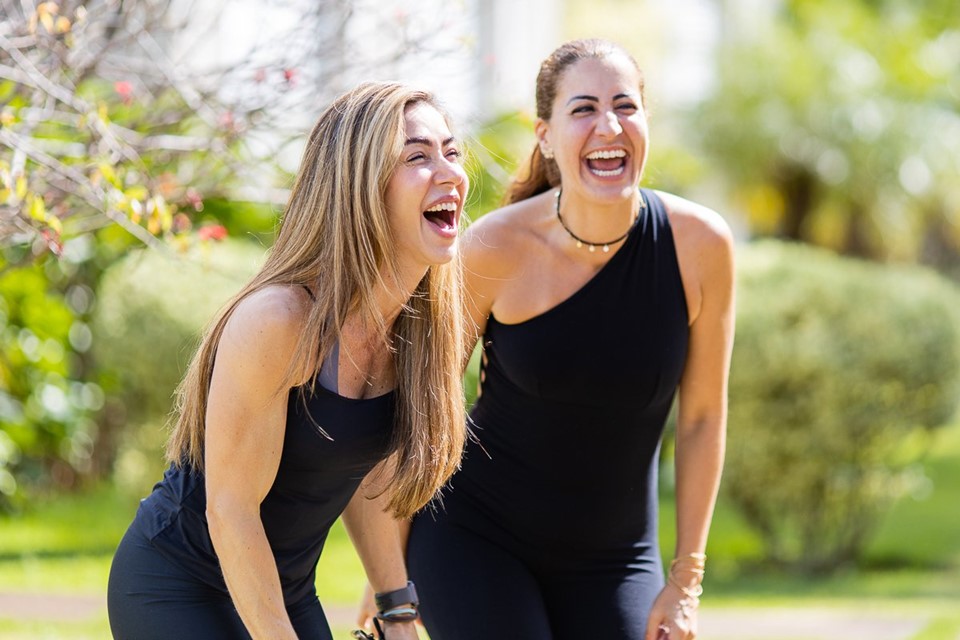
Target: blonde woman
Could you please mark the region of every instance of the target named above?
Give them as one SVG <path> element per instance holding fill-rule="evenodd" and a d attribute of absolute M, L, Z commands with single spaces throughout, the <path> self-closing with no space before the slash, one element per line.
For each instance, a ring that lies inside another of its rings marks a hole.
<path fill-rule="evenodd" d="M 415 639 L 416 593 L 408 583 L 394 517 L 409 517 L 432 497 L 459 463 L 465 433 L 460 375 L 463 351 L 457 234 L 468 183 L 448 121 L 431 95 L 392 83 L 366 83 L 334 100 L 312 131 L 275 244 L 263 268 L 213 321 L 179 390 L 178 419 L 167 450 L 171 466 L 139 509 L 114 558 L 108 592 L 109 621 L 115 638 L 212 638 L 327 639 L 332 637 L 314 589 L 315 568 L 330 526 L 341 513 L 372 584 L 389 606 L 381 612 L 386 640 Z"/>

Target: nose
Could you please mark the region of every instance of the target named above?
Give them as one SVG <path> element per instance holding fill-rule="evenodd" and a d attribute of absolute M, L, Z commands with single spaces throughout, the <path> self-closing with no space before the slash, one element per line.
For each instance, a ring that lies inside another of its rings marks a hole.
<path fill-rule="evenodd" d="M 615 137 L 622 133 L 623 129 L 616 114 L 610 111 L 608 111 L 601 114 L 600 120 L 597 126 L 597 130 L 598 134 L 608 137 Z"/>
<path fill-rule="evenodd" d="M 437 184 L 450 184 L 458 186 L 467 180 L 467 176 L 464 167 L 460 162 L 454 161 L 444 158 L 434 175 L 434 179 Z"/>

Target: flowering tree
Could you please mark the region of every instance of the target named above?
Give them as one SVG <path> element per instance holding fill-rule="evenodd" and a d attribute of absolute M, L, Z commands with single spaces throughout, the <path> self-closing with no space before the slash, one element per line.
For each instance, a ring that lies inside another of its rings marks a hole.
<path fill-rule="evenodd" d="M 258 187 L 244 199 L 281 201 L 284 194 L 271 195 L 274 154 L 304 132 L 333 92 L 413 55 L 439 56 L 446 53 L 430 35 L 440 17 L 417 21 L 403 12 L 371 13 L 374 3 L 367 0 L 266 0 L 257 7 L 271 16 L 239 54 L 221 60 L 211 54 L 210 33 L 241 9 L 225 0 L 219 6 L 187 0 L 0 0 L 0 510 L 28 484 L 72 485 L 110 471 L 120 432 L 127 427 L 122 408 L 111 402 L 113 377 L 92 359 L 89 321 L 103 270 L 134 246 L 143 245 L 174 254 L 224 238 L 229 226 L 210 215 L 212 198 L 232 198 L 240 187 Z M 365 39 L 378 45 L 375 55 L 347 55 L 347 38 L 364 41 L 363 29 L 381 30 L 386 20 L 388 37 Z"/>

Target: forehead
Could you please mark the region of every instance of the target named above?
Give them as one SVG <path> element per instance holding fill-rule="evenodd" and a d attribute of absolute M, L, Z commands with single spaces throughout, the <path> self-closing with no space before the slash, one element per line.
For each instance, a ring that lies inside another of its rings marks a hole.
<path fill-rule="evenodd" d="M 589 95 L 603 99 L 622 93 L 639 96 L 640 92 L 640 73 L 628 59 L 619 55 L 612 55 L 602 58 L 589 58 L 578 61 L 569 66 L 563 73 L 558 84 L 556 98 L 564 103 L 573 95 Z"/>
<path fill-rule="evenodd" d="M 404 132 L 406 139 L 417 138 L 424 138 L 431 139 L 437 142 L 441 142 L 450 138 L 452 134 L 445 118 L 436 108 L 425 102 L 418 102 L 406 108 L 404 114 L 405 125 Z"/>

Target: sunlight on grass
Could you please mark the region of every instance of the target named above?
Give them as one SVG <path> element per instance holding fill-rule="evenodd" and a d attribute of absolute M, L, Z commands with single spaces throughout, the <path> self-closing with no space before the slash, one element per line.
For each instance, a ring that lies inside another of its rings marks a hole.
<path fill-rule="evenodd" d="M 954 613 L 951 615 L 946 615 L 937 617 L 930 622 L 923 630 L 908 640 L 957 640 L 960 636 L 960 614 Z"/>
<path fill-rule="evenodd" d="M 6 619 L 0 619 L 0 639 L 9 640 L 99 640 L 111 637 L 105 612 L 101 617 L 80 621 L 14 621 Z"/>
<path fill-rule="evenodd" d="M 958 640 L 960 617 L 954 610 L 960 596 L 960 523 L 956 506 L 960 501 L 960 423 L 940 431 L 923 468 L 930 481 L 929 492 L 901 500 L 888 515 L 867 551 L 866 570 L 843 570 L 831 576 L 805 577 L 768 570 L 749 572 L 742 567 L 760 559 L 757 538 L 727 503 L 719 502 L 708 549 L 710 561 L 705 587 L 704 608 L 783 607 L 847 608 L 929 618 L 929 623 L 910 640 Z M 0 592 L 104 595 L 112 553 L 133 515 L 139 498 L 105 486 L 83 496 L 61 496 L 18 516 L 0 518 Z M 317 571 L 317 591 L 334 622 L 334 638 L 349 638 L 349 625 L 365 584 L 363 569 L 340 522 L 333 527 Z M 0 620 L 0 638 L 62 638 L 70 640 L 110 637 L 105 615 L 79 621 Z M 661 514 L 662 548 L 666 555 L 672 554 L 675 511 L 671 496 L 665 496 Z"/>

